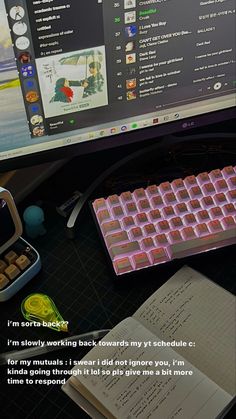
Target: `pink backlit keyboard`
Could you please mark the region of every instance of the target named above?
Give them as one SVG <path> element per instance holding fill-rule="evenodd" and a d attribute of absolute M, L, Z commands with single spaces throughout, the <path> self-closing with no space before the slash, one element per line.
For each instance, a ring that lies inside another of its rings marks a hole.
<path fill-rule="evenodd" d="M 187 256 L 236 243 L 236 167 L 228 166 L 221 170 L 217 169 L 212 171 L 177 179 L 171 182 L 164 182 L 159 185 L 151 185 L 145 189 L 141 188 L 105 198 L 96 199 L 92 204 L 94 212 L 116 275 L 124 274 Z"/>

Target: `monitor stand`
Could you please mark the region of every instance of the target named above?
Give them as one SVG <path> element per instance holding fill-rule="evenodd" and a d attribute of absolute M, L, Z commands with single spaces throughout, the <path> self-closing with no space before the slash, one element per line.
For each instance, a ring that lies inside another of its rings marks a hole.
<path fill-rule="evenodd" d="M 232 147 L 232 141 L 236 142 L 236 135 L 233 133 L 206 133 L 208 134 L 182 136 L 180 137 L 172 135 L 158 139 L 157 138 L 157 143 L 150 145 L 152 146 L 145 147 L 126 156 L 116 162 L 99 175 L 90 185 L 85 191 L 75 206 L 68 220 L 66 227 L 66 235 L 68 239 L 75 239 L 78 228 L 79 222 L 78 218 L 84 206 L 98 186 L 115 171 L 131 161 L 143 156 L 148 153 L 152 155 L 160 150 L 163 154 L 163 150 L 170 152 L 173 147 L 182 147 L 184 152 L 187 146 L 198 144 L 208 146 L 212 148 L 212 143 L 219 142 L 222 140 L 224 141 L 223 146 L 228 139 Z M 213 147 L 212 152 L 218 151 Z M 193 154 L 194 152 L 194 146 L 193 148 Z"/>

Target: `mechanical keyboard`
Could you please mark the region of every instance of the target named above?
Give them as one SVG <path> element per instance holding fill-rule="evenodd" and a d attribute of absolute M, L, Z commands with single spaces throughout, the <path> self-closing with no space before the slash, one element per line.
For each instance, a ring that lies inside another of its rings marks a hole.
<path fill-rule="evenodd" d="M 128 191 L 124 192 L 119 195 L 115 194 L 111 195 L 106 198 L 99 198 L 92 202 L 93 211 L 104 241 L 116 275 L 120 275 L 146 268 L 170 261 L 177 258 L 181 258 L 236 243 L 236 167 L 228 166 L 221 169 L 216 169 L 211 171 L 176 179 L 172 181 L 137 189 L 132 192 Z"/>

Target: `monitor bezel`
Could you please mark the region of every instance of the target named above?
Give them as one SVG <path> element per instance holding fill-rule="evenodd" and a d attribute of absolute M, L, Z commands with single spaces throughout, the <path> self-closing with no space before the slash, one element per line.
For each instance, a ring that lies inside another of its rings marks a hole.
<path fill-rule="evenodd" d="M 140 142 L 146 144 L 147 141 L 156 139 L 159 143 L 165 145 L 165 136 L 172 134 L 179 134 L 187 132 L 191 130 L 236 118 L 236 106 L 227 109 L 215 111 L 175 121 L 135 130 L 98 139 L 73 144 L 50 149 L 12 158 L 8 158 L 4 160 L 0 160 L 0 172 L 3 172 L 41 164 L 47 162 L 65 159 L 70 159 L 77 156 L 93 153 L 108 149 L 112 149 L 116 147 L 128 145 Z M 176 141 L 173 139 L 170 143 Z"/>

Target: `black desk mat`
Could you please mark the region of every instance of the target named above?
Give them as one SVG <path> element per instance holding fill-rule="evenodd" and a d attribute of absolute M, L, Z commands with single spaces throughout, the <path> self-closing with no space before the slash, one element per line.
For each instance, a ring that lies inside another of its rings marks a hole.
<path fill-rule="evenodd" d="M 58 339 L 65 336 L 59 333 L 43 328 L 38 329 L 6 328 L 7 319 L 21 321 L 20 304 L 24 297 L 33 292 L 45 293 L 51 296 L 65 319 L 70 321 L 70 332 L 73 334 L 101 328 L 110 328 L 124 318 L 132 314 L 152 293 L 187 261 L 190 266 L 205 274 L 210 278 L 230 291 L 235 293 L 236 263 L 235 253 L 236 247 L 233 246 L 170 264 L 166 264 L 149 271 L 149 278 L 145 280 L 140 277 L 137 282 L 126 280 L 122 283 L 115 283 L 111 278 L 101 246 L 90 213 L 87 213 L 81 225 L 78 237 L 75 241 L 66 241 L 64 233 L 64 221 L 53 211 L 47 223 L 47 234 L 33 243 L 37 247 L 42 259 L 43 268 L 41 273 L 8 302 L 1 304 L 1 351 L 6 350 L 6 337 L 14 340 L 31 339 Z M 1 384 L 1 418 L 47 419 L 52 418 L 66 419 L 87 417 L 67 396 L 63 394 L 59 386 L 14 386 Z M 88 351 L 70 348 L 47 355 L 47 359 L 59 359 L 80 358 Z M 2 382 L 5 378 L 2 373 L 7 368 L 1 366 Z"/>

